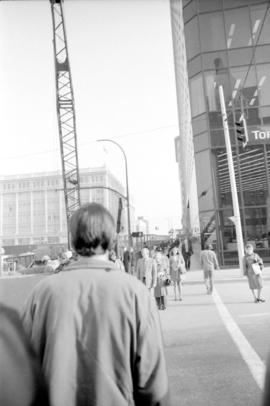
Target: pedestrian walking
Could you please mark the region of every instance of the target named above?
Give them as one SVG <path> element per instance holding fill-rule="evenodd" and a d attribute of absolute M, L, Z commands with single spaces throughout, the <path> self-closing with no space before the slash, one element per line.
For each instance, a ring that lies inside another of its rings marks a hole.
<path fill-rule="evenodd" d="M 180 301 L 182 301 L 182 284 L 183 276 L 186 272 L 185 263 L 184 259 L 179 249 L 180 248 L 175 247 L 173 248 L 172 248 L 169 254 L 170 274 L 170 278 L 173 285 L 174 291 L 174 299 L 176 302 L 177 298 L 177 289 L 178 291 L 178 296 Z"/>
<path fill-rule="evenodd" d="M 159 310 L 165 310 L 167 306 L 166 298 L 167 294 L 167 291 L 166 280 L 168 280 L 169 274 L 169 270 L 167 264 L 161 249 L 161 251 L 156 252 L 155 256 L 157 271 L 157 276 L 156 285 L 154 289 L 154 295 L 156 299 L 157 305 Z"/>
<path fill-rule="evenodd" d="M 142 256 L 142 258 L 139 258 L 136 265 L 136 270 L 137 278 L 143 282 L 149 290 L 150 290 L 156 286 L 157 276 L 157 272 L 156 263 L 155 259 L 150 257 L 149 254 L 149 249 L 145 247 L 141 250 Z"/>
<path fill-rule="evenodd" d="M 207 292 L 207 294 L 212 294 L 213 290 L 213 273 L 215 269 L 219 269 L 219 266 L 217 258 L 215 253 L 213 250 L 213 246 L 210 244 L 205 244 L 205 249 L 201 251 L 200 258 L 201 265 L 204 273 L 204 280 Z"/>
<path fill-rule="evenodd" d="M 188 234 L 183 241 L 181 246 L 183 258 L 184 258 L 186 270 L 188 271 L 190 270 L 191 262 L 191 257 L 193 254 L 192 242 L 190 237 Z"/>
<path fill-rule="evenodd" d="M 256 253 L 254 251 L 252 244 L 248 243 L 245 247 L 245 254 L 243 260 L 243 271 L 245 276 L 247 276 L 250 290 L 251 290 L 255 303 L 265 302 L 265 299 L 261 297 L 261 291 L 263 286 L 262 281 L 262 277 L 261 275 L 263 267 L 263 261 L 260 256 Z M 257 289 L 257 297 L 255 292 Z"/>
<path fill-rule="evenodd" d="M 125 272 L 125 268 L 123 263 L 120 258 L 117 258 L 116 252 L 114 250 L 110 250 L 109 255 L 109 260 L 111 260 L 115 265 L 115 267 L 121 271 Z"/>
<path fill-rule="evenodd" d="M 83 406 L 168 405 L 168 384 L 162 338 L 157 307 L 153 297 L 149 296 L 149 291 L 141 282 L 124 272 L 120 272 L 108 258 L 108 252 L 113 246 L 116 232 L 113 217 L 101 204 L 91 203 L 82 206 L 74 212 L 70 220 L 71 243 L 78 256 L 78 260 L 61 272 L 43 280 L 35 286 L 27 301 L 23 311 L 23 318 L 24 327 L 39 357 L 49 388 L 51 406 Z"/>

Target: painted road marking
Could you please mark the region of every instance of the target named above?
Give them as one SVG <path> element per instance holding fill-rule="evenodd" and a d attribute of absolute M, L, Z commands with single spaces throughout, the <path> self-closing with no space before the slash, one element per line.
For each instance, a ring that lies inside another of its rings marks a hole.
<path fill-rule="evenodd" d="M 222 320 L 230 335 L 247 365 L 253 377 L 259 388 L 263 390 L 266 368 L 264 363 L 253 348 L 245 337 L 236 323 L 233 319 L 226 307 L 223 303 L 216 289 L 214 289 L 212 296 Z"/>
<path fill-rule="evenodd" d="M 268 312 L 264 312 L 266 313 L 254 313 L 242 315 L 237 316 L 240 317 L 244 318 L 247 317 L 247 318 L 252 317 L 267 317 L 265 316 L 269 317 L 270 315 L 270 313 Z"/>

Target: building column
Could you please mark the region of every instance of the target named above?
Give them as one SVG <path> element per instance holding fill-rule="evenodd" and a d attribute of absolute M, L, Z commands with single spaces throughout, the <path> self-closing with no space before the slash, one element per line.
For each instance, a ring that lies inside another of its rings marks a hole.
<path fill-rule="evenodd" d="M 33 208 L 33 193 L 34 192 L 30 191 L 30 244 L 33 244 L 34 225 Z"/>
<path fill-rule="evenodd" d="M 16 195 L 15 211 L 15 219 L 16 223 L 15 230 L 15 235 L 18 236 L 19 230 L 18 219 L 19 215 L 18 200 L 19 200 L 18 198 L 18 194 L 16 191 L 15 197 Z"/>
<path fill-rule="evenodd" d="M 47 190 L 44 191 L 45 195 L 45 234 L 47 238 L 48 235 L 48 199 Z"/>

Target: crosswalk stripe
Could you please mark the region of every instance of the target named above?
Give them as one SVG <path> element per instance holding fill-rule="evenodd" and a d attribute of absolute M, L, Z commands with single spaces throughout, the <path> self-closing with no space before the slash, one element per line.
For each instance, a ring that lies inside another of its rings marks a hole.
<path fill-rule="evenodd" d="M 247 365 L 253 377 L 259 388 L 263 390 L 265 377 L 266 368 L 264 363 L 250 344 L 236 323 L 233 319 L 226 307 L 223 303 L 216 289 L 214 289 L 213 294 L 213 299 L 215 303 L 222 320 L 230 335 Z"/>

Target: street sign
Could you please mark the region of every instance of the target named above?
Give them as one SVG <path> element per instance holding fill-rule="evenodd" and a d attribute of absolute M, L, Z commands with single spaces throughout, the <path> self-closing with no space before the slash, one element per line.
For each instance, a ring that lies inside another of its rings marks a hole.
<path fill-rule="evenodd" d="M 132 232 L 132 237 L 138 238 L 143 236 L 143 232 L 139 231 L 140 232 Z"/>

